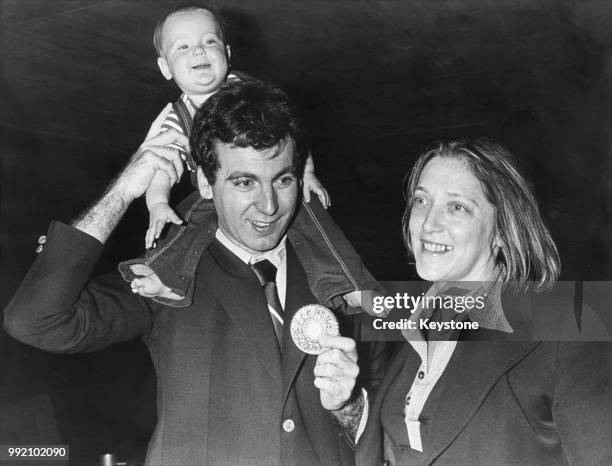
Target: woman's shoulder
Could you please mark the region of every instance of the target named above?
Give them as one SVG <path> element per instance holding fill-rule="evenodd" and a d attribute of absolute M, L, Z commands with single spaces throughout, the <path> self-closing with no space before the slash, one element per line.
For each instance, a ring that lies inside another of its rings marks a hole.
<path fill-rule="evenodd" d="M 503 309 L 505 315 L 513 327 L 521 332 L 527 332 L 530 338 L 540 341 L 557 342 L 588 342 L 592 341 L 607 342 L 612 342 L 612 324 L 606 319 L 607 311 L 605 307 L 598 304 L 602 300 L 594 300 L 573 282 L 559 282 L 550 291 L 543 293 L 528 292 L 524 293 L 505 292 L 502 299 Z"/>

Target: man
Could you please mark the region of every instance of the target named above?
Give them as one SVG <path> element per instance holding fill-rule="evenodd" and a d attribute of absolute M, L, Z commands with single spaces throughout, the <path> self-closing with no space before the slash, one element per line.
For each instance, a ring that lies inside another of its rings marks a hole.
<path fill-rule="evenodd" d="M 145 142 L 99 200 L 69 226 L 54 221 L 50 227 L 44 247 L 5 313 L 5 329 L 17 339 L 37 347 L 56 352 L 90 351 L 140 335 L 148 346 L 158 377 L 158 422 L 146 456 L 148 465 L 259 464 L 352 464 L 352 453 L 337 425 L 352 414 L 353 403 L 349 403 L 357 374 L 355 343 L 347 337 L 329 337 L 320 342 L 330 349 L 317 357 L 302 354 L 293 344 L 287 325 L 298 307 L 316 302 L 307 286 L 306 274 L 285 234 L 296 207 L 306 150 L 296 114 L 283 92 L 256 80 L 228 84 L 206 103 L 194 125 L 200 195 L 214 200 L 219 226 L 214 240 L 197 265 L 193 305 L 179 310 L 157 304 L 130 293 L 130 286 L 114 274 L 90 280 L 92 270 L 108 238 L 133 200 L 144 193 L 157 170 L 165 172 L 174 184 L 184 170 L 177 151 L 166 146 L 175 140 L 187 146 L 187 139 L 172 130 L 156 135 L 162 114 Z M 250 265 L 266 260 L 275 265 L 277 287 L 286 325 L 275 328 L 260 281 Z M 222 133 L 227 143 L 211 137 Z"/>

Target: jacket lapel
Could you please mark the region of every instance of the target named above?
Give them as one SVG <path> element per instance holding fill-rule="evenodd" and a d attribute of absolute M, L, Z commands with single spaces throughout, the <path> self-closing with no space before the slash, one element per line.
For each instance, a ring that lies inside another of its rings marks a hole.
<path fill-rule="evenodd" d="M 482 329 L 467 333 L 466 341 L 459 341 L 444 375 L 445 384 L 432 417 L 436 421 L 431 431 L 427 456 L 423 464 L 430 464 L 451 444 L 461 431 L 470 421 L 496 382 L 516 364 L 534 350 L 541 343 L 532 341 L 516 341 L 516 335 Z"/>
<path fill-rule="evenodd" d="M 366 427 L 357 445 L 356 454 L 356 464 L 362 466 L 377 464 L 381 464 L 384 458 L 383 431 L 381 421 L 382 403 L 389 389 L 407 362 L 408 365 L 407 370 L 416 373 L 420 364 L 420 360 L 417 354 L 407 342 L 403 342 L 400 346 L 396 353 L 392 358 L 383 380 L 374 398 L 372 393 L 368 393 L 370 408 Z"/>
<path fill-rule="evenodd" d="M 287 400 L 288 394 L 300 367 L 305 359 L 307 354 L 298 349 L 291 336 L 290 327 L 291 321 L 297 310 L 304 305 L 316 303 L 316 300 L 309 291 L 305 274 L 298 260 L 295 251 L 288 240 L 286 244 L 287 272 L 287 282 L 285 312 L 283 331 L 282 364 L 283 364 L 283 388 L 282 405 L 284 406 Z"/>
<path fill-rule="evenodd" d="M 250 267 L 245 264 L 216 240 L 208 247 L 217 267 L 205 267 L 204 274 L 212 291 L 234 323 L 243 333 L 248 343 L 252 346 L 253 350 L 260 358 L 263 365 L 277 382 L 281 384 L 281 356 L 273 326 L 267 308 L 267 304 L 259 282 Z"/>

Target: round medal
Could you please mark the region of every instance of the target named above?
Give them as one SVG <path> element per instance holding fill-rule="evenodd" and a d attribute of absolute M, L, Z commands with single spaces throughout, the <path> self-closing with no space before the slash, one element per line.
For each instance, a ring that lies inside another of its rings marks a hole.
<path fill-rule="evenodd" d="M 290 331 L 294 342 L 299 349 L 306 353 L 316 355 L 323 353 L 326 349 L 319 344 L 319 340 L 322 336 L 327 335 L 335 336 L 339 335 L 339 328 L 337 320 L 333 313 L 326 307 L 316 304 L 312 304 L 301 307 L 295 314 L 291 322 Z"/>

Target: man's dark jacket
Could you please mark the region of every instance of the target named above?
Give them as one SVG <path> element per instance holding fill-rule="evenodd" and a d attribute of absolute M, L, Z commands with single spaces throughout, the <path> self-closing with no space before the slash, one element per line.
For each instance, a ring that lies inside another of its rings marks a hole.
<path fill-rule="evenodd" d="M 134 295 L 117 273 L 90 280 L 93 269 L 103 248 L 97 240 L 75 229 L 56 222 L 51 225 L 45 245 L 5 313 L 5 327 L 10 334 L 21 341 L 45 350 L 66 353 L 91 351 L 141 335 L 150 352 L 157 374 L 158 422 L 147 453 L 147 465 L 172 466 L 231 464 L 236 465 L 340 465 L 353 463 L 353 456 L 331 416 L 321 405 L 319 391 L 313 384 L 315 357 L 305 355 L 294 346 L 285 324 L 282 357 L 259 282 L 251 269 L 216 241 L 204 253 L 197 270 L 193 305 L 182 309 L 166 307 Z M 286 323 L 300 306 L 316 302 L 307 286 L 305 274 L 292 247 L 287 244 L 287 264 Z"/>

